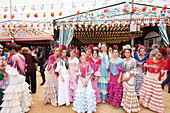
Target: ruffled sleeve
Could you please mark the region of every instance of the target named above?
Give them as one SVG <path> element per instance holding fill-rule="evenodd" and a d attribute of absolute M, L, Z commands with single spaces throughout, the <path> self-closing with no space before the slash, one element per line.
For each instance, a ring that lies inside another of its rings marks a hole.
<path fill-rule="evenodd" d="M 94 72 L 94 71 L 91 67 L 89 63 L 88 66 L 88 74 L 93 74 Z"/>
<path fill-rule="evenodd" d="M 161 81 L 161 77 L 163 77 L 167 71 L 166 68 L 167 70 L 167 64 L 165 60 L 164 63 L 162 64 L 164 64 L 161 70 L 160 75 L 158 79 L 160 81 Z"/>
<path fill-rule="evenodd" d="M 12 76 L 16 76 L 20 74 L 19 73 L 17 69 L 17 68 L 12 67 L 9 65 L 7 65 L 5 71 L 8 75 Z"/>
<path fill-rule="evenodd" d="M 98 70 L 94 73 L 94 76 L 99 77 L 103 76 L 102 75 L 100 71 L 101 69 L 101 65 Z"/>
<path fill-rule="evenodd" d="M 118 71 L 120 72 L 124 72 L 124 61 L 122 59 L 121 64 L 119 67 Z"/>
<path fill-rule="evenodd" d="M 75 74 L 78 75 L 76 76 L 81 75 L 80 67 L 78 67 L 78 72 Z"/>
<path fill-rule="evenodd" d="M 62 67 L 61 62 L 60 60 L 57 64 L 57 66 L 55 70 L 55 72 L 59 72 Z"/>

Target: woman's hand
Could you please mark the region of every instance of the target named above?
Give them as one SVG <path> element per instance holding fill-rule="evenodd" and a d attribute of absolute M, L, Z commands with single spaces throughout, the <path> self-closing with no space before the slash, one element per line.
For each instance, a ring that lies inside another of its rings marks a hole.
<path fill-rule="evenodd" d="M 60 60 L 60 58 L 57 58 L 56 61 L 57 64 Z"/>
<path fill-rule="evenodd" d="M 98 79 L 98 77 L 95 77 L 94 81 L 97 81 Z"/>
<path fill-rule="evenodd" d="M 108 79 L 108 82 L 110 82 L 110 76 Z"/>
<path fill-rule="evenodd" d="M 86 83 L 83 82 L 83 86 L 86 87 Z"/>
<path fill-rule="evenodd" d="M 118 78 L 117 83 L 120 84 L 121 82 L 120 78 L 119 80 Z"/>
<path fill-rule="evenodd" d="M 62 76 L 62 82 L 65 82 L 64 78 Z"/>

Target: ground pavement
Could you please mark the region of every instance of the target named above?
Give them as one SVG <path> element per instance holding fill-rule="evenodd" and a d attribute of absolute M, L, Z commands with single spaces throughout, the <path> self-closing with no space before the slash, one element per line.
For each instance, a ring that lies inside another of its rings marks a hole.
<path fill-rule="evenodd" d="M 33 103 L 30 109 L 29 113 L 77 113 L 72 110 L 73 106 L 73 104 L 70 104 L 67 108 L 66 106 L 54 107 L 50 104 L 44 104 L 43 97 L 43 86 L 38 85 L 41 83 L 41 77 L 39 72 L 37 72 L 37 92 L 36 94 L 32 94 L 34 105 Z M 101 103 L 97 105 L 97 111 L 94 113 L 125 113 L 125 111 L 121 108 L 123 107 L 115 107 L 110 104 L 107 102 L 105 103 Z M 163 99 L 165 112 L 163 113 L 170 113 L 170 95 L 168 92 L 167 94 L 168 90 L 168 88 L 166 84 L 164 91 L 163 89 Z M 146 108 L 142 107 L 142 105 L 140 105 L 141 111 L 138 113 L 156 113 Z M 162 78 L 164 79 L 167 77 Z"/>

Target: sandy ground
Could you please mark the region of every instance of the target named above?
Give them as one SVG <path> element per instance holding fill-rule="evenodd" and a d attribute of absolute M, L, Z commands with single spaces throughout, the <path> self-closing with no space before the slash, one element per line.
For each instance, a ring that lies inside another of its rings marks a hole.
<path fill-rule="evenodd" d="M 77 113 L 72 110 L 73 104 L 69 105 L 68 107 L 64 106 L 58 107 L 54 107 L 50 104 L 44 104 L 43 97 L 43 86 L 38 85 L 41 83 L 41 77 L 39 72 L 37 72 L 37 92 L 36 94 L 32 94 L 34 105 L 33 103 L 30 109 L 29 113 Z M 110 104 L 107 102 L 105 103 L 101 103 L 97 105 L 97 109 L 96 113 L 125 113 L 125 111 L 121 108 L 123 107 L 115 107 Z M 170 95 L 168 92 L 167 94 L 168 88 L 166 84 L 164 91 L 163 89 L 163 99 L 165 112 L 163 113 L 170 113 Z M 146 108 L 142 107 L 142 105 L 140 105 L 140 109 L 141 107 L 140 113 L 155 113 L 150 110 Z M 165 79 L 165 78 L 166 77 L 162 78 Z"/>

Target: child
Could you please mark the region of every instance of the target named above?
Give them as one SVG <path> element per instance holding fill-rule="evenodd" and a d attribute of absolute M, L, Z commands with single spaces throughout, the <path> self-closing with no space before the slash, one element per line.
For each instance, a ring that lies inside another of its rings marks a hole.
<path fill-rule="evenodd" d="M 75 99 L 73 103 L 73 107 L 72 109 L 77 112 L 79 113 L 83 112 L 84 113 L 84 112 L 93 113 L 91 112 L 96 111 L 96 102 L 95 93 L 94 95 L 95 91 L 96 90 L 93 90 L 90 78 L 91 78 L 92 71 L 89 63 L 87 62 L 86 61 L 86 56 L 85 58 L 86 54 L 83 52 L 82 51 L 81 58 L 81 62 L 83 63 L 79 64 L 78 70 L 79 70 L 77 74 L 79 78 L 78 82 L 78 86 L 75 92 Z"/>
<path fill-rule="evenodd" d="M 69 75 L 68 68 L 69 66 L 68 61 L 66 56 L 67 52 L 67 47 L 63 45 L 62 48 L 62 55 L 59 62 L 57 63 L 57 67 L 55 71 L 59 73 L 58 82 L 58 105 L 60 106 L 66 104 L 66 106 L 70 105 L 70 101 L 69 88 Z"/>

